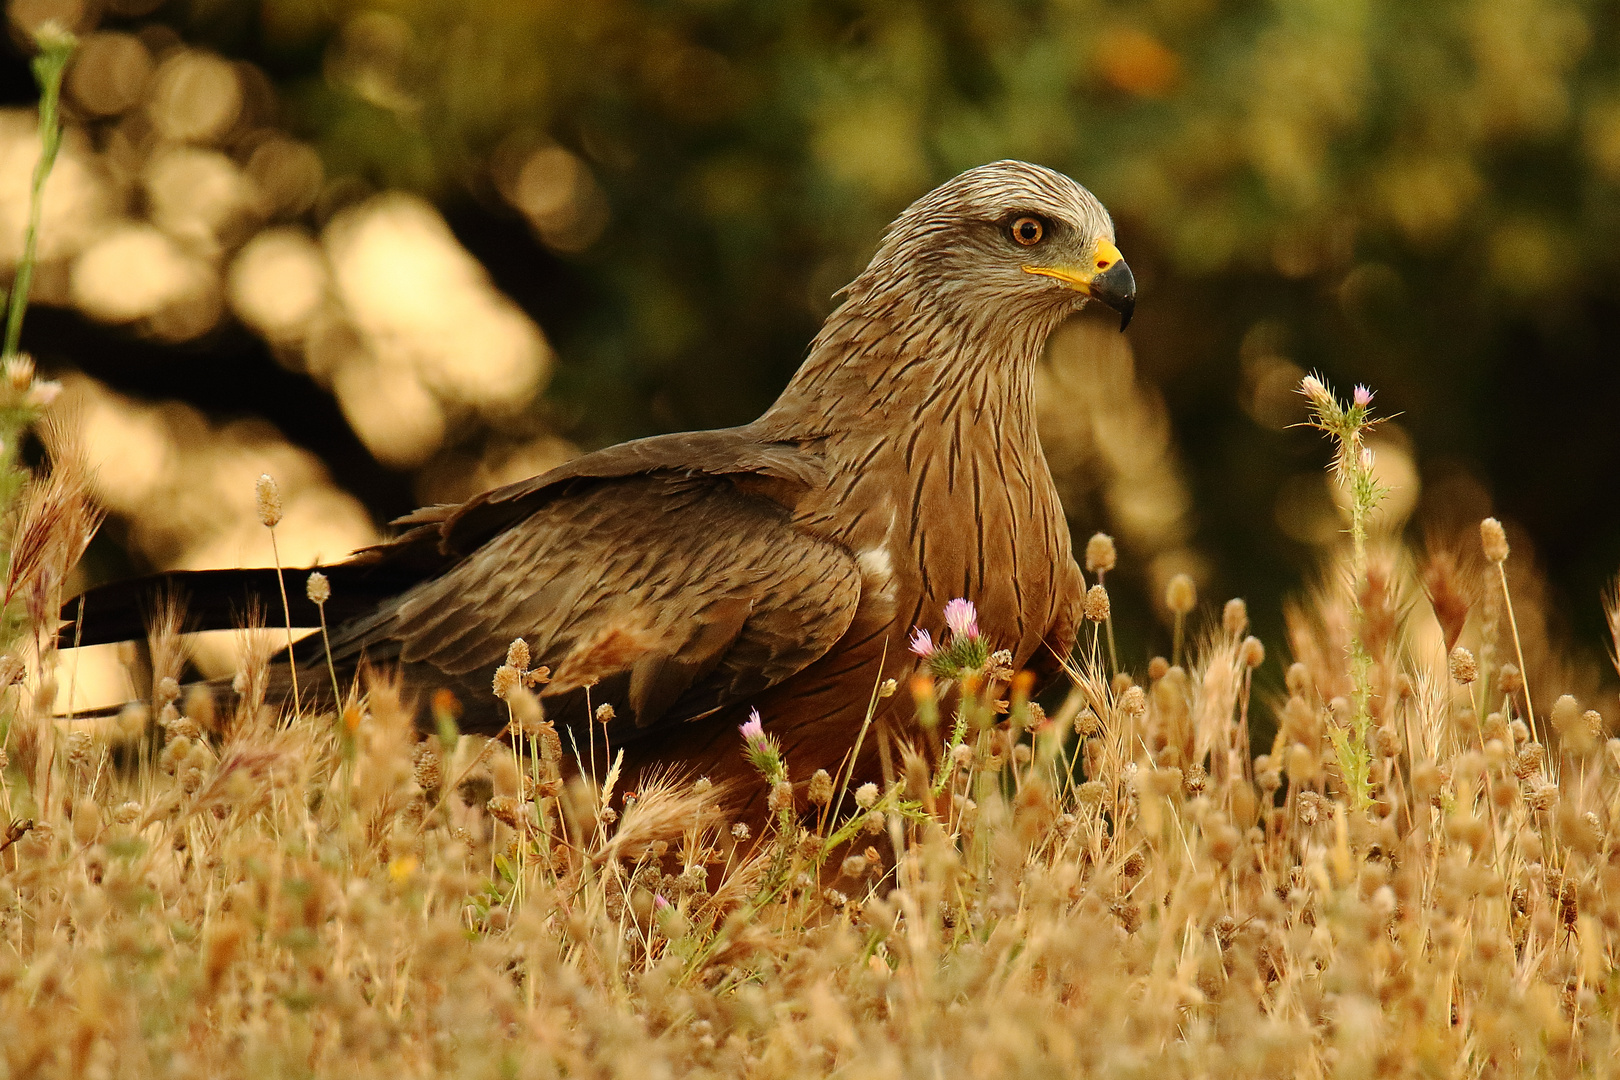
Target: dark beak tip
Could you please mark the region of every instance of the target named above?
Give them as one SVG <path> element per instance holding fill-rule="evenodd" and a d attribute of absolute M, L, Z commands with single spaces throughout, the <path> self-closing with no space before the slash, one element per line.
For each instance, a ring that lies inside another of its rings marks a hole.
<path fill-rule="evenodd" d="M 1092 280 L 1091 287 L 1094 298 L 1121 316 L 1121 333 L 1127 328 L 1133 317 L 1136 297 L 1136 284 L 1130 267 L 1121 259 Z"/>

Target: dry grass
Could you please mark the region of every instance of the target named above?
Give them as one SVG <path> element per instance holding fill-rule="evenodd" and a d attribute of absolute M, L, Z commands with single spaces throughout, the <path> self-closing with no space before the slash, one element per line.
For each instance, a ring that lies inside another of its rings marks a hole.
<path fill-rule="evenodd" d="M 1047 718 L 990 643 L 950 636 L 911 686 L 927 728 L 921 749 L 886 743 L 894 776 L 883 786 L 796 775 L 757 729 L 737 743 L 759 767 L 775 815 L 762 833 L 726 818 L 727 795 L 702 779 L 663 776 L 627 793 L 607 747 L 566 748 L 525 687 L 546 676 L 515 643 L 503 685 L 514 720 L 510 742 L 456 736 L 451 701 L 430 702 L 424 725 L 384 679 L 338 714 L 280 716 L 262 704 L 272 633 L 243 631 L 239 706 L 229 715 L 177 683 L 185 653 L 170 609 L 152 627 L 153 700 L 106 722 L 55 718 L 49 612 L 94 520 L 70 465 L 24 482 L 9 516 L 15 659 L 0 660 L 5 735 L 0 797 L 0 1061 L 6 1076 L 754 1076 L 1481 1076 L 1608 1073 L 1617 1050 L 1614 963 L 1620 937 L 1620 740 L 1605 739 L 1602 717 L 1566 695 L 1530 721 L 1503 564 L 1507 543 L 1487 528 L 1484 560 L 1427 559 L 1358 542 L 1292 616 L 1284 699 L 1250 701 L 1264 653 L 1236 602 L 1193 641 L 1187 668 L 1155 659 L 1141 684 L 1105 669 L 1107 597 L 1095 593 L 1066 704 Z M 1251 709 L 1278 719 L 1271 746 L 1250 746 Z M 1533 674 L 1545 692 L 1558 667 L 1549 661 Z"/>
<path fill-rule="evenodd" d="M 386 684 L 344 715 L 279 718 L 261 707 L 221 717 L 161 686 L 154 709 L 96 727 L 33 717 L 28 685 L 7 690 L 13 723 L 2 796 L 10 820 L 0 877 L 0 1059 L 13 1075 L 760 1076 L 1253 1075 L 1559 1075 L 1607 1070 L 1617 1047 L 1612 971 L 1620 924 L 1620 741 L 1605 741 L 1573 699 L 1550 710 L 1558 748 L 1533 742 L 1500 673 L 1458 682 L 1410 561 L 1375 553 L 1370 562 L 1385 599 L 1371 604 L 1371 806 L 1350 809 L 1328 733 L 1347 710 L 1346 601 L 1328 589 L 1299 617 L 1276 743 L 1251 762 L 1245 735 L 1255 646 L 1243 643 L 1241 611 L 1204 636 L 1190 670 L 1156 662 L 1145 686 L 1078 667 L 1067 706 L 1049 720 L 1016 695 L 1000 719 L 985 695 L 968 699 L 965 746 L 936 764 L 905 755 L 890 787 L 805 798 L 762 837 L 740 839 L 707 783 L 662 778 L 626 802 L 586 781 L 557 782 L 557 745 L 533 716 L 524 724 L 537 754 L 471 738 L 426 740 Z"/>

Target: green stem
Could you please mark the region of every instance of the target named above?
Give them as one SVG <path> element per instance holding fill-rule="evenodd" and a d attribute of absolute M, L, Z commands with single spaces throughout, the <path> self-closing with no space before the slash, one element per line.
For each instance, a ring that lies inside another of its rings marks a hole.
<path fill-rule="evenodd" d="M 3 356 L 8 359 L 16 356 L 37 253 L 37 243 L 42 217 L 44 186 L 55 162 L 61 141 L 59 106 L 61 85 L 67 63 L 77 43 L 72 34 L 53 23 L 48 23 L 35 34 L 41 50 L 32 63 L 34 75 L 40 87 L 39 126 L 41 153 L 33 172 L 29 216 L 24 239 L 24 247 L 8 306 Z"/>

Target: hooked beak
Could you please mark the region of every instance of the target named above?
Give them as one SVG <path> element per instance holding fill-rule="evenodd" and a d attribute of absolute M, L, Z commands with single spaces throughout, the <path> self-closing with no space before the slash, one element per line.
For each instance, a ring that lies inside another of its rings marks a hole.
<path fill-rule="evenodd" d="M 1100 239 L 1097 244 L 1090 262 L 1077 266 L 1052 267 L 1023 266 L 1026 273 L 1052 278 L 1110 308 L 1121 316 L 1121 332 L 1127 327 L 1133 315 L 1136 289 L 1133 274 L 1115 245 L 1107 239 Z"/>

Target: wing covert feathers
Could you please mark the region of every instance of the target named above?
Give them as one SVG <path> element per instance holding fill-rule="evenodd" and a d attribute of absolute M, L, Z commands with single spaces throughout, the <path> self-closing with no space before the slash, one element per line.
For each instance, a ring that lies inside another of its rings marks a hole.
<path fill-rule="evenodd" d="M 405 668 L 475 678 L 495 671 L 510 640 L 525 637 L 535 661 L 553 669 L 542 696 L 556 697 L 587 688 L 641 728 L 708 712 L 774 685 L 825 654 L 849 626 L 860 596 L 860 575 L 847 549 L 797 531 L 783 506 L 709 475 L 659 474 L 599 482 L 578 493 L 553 493 L 525 518 L 506 528 L 443 574 L 410 590 L 386 611 L 333 639 L 333 652 L 342 659 L 364 651 L 376 659 L 397 659 Z"/>

